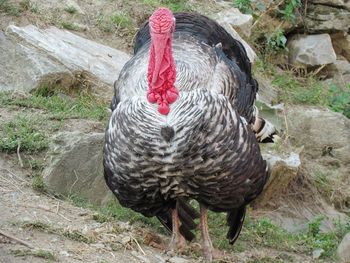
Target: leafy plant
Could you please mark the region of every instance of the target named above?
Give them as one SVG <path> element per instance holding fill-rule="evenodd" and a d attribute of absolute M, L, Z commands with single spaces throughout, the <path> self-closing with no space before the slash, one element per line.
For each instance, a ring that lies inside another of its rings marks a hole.
<path fill-rule="evenodd" d="M 287 39 L 284 33 L 283 29 L 278 29 L 275 31 L 267 37 L 267 44 L 268 50 L 274 53 L 279 51 L 285 49 L 287 41 Z"/>
<path fill-rule="evenodd" d="M 65 11 L 71 14 L 73 14 L 77 12 L 78 11 L 75 6 L 71 5 L 67 6 L 64 8 Z"/>
<path fill-rule="evenodd" d="M 296 20 L 295 11 L 302 6 L 301 1 L 302 0 L 289 0 L 285 1 L 284 9 L 280 9 L 277 11 L 283 15 L 283 19 L 287 21 L 291 21 L 293 22 Z"/>
<path fill-rule="evenodd" d="M 235 7 L 239 9 L 242 13 L 247 14 L 252 14 L 253 12 L 253 7 L 251 1 L 252 0 L 234 0 L 233 3 Z"/>
<path fill-rule="evenodd" d="M 344 88 L 348 90 L 346 90 L 340 89 L 337 85 L 333 84 L 329 87 L 330 96 L 328 100 L 328 105 L 333 111 L 342 113 L 343 114 L 348 118 L 350 118 L 350 84 L 349 84 Z"/>

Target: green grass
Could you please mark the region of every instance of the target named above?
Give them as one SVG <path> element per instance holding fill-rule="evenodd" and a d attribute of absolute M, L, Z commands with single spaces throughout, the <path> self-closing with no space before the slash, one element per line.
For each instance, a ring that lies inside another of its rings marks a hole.
<path fill-rule="evenodd" d="M 97 23 L 100 30 L 104 32 L 112 32 L 118 29 L 127 29 L 131 33 L 133 32 L 132 27 L 132 20 L 128 13 L 124 12 L 119 12 L 108 16 L 104 16 L 102 15 L 98 17 Z"/>
<path fill-rule="evenodd" d="M 121 12 L 122 13 L 117 13 L 110 16 L 110 21 L 119 28 L 119 27 L 123 28 L 127 28 L 131 27 L 132 23 L 132 21 L 130 17 L 127 13 Z"/>
<path fill-rule="evenodd" d="M 0 0 L 0 11 L 5 13 L 9 15 L 16 16 L 18 16 L 17 17 L 21 15 L 22 10 L 17 6 L 12 3 L 11 3 L 7 0 Z"/>
<path fill-rule="evenodd" d="M 226 215 L 223 213 L 217 213 L 209 212 L 209 230 L 215 247 L 229 251 L 238 252 L 242 252 L 250 249 L 269 248 L 281 251 L 309 255 L 316 249 L 321 248 L 325 251 L 320 257 L 326 259 L 335 259 L 337 247 L 343 237 L 350 229 L 350 222 L 347 224 L 335 223 L 336 227 L 330 232 L 321 232 L 320 227 L 323 217 L 318 217 L 309 223 L 307 231 L 296 233 L 291 233 L 272 223 L 270 219 L 266 218 L 261 218 L 257 220 L 253 220 L 248 216 L 245 221 L 240 237 L 233 247 L 229 244 L 226 235 L 228 229 L 226 225 Z M 115 201 L 103 206 L 95 206 L 83 199 L 71 195 L 68 200 L 77 206 L 94 209 L 97 213 L 93 215 L 93 219 L 99 222 L 104 222 L 112 220 L 116 220 L 127 221 L 131 224 L 137 223 L 145 225 L 163 234 L 166 233 L 157 219 L 153 218 L 147 218 L 138 213 L 134 212 L 130 209 L 125 208 L 121 206 Z M 272 258 L 266 257 L 265 261 L 259 262 L 284 262 L 283 255 L 276 258 Z M 200 237 L 199 230 L 196 236 Z"/>
<path fill-rule="evenodd" d="M 178 12 L 193 11 L 193 9 L 189 3 L 187 2 L 189 1 L 181 0 L 162 0 L 164 1 L 156 0 L 143 0 L 142 3 L 146 5 L 150 6 L 154 8 L 161 7 L 166 7 L 173 11 L 174 12 Z"/>
<path fill-rule="evenodd" d="M 31 153 L 39 152 L 47 149 L 48 145 L 48 139 L 44 132 L 38 128 L 40 121 L 36 119 L 24 116 L 18 116 L 10 121 L 5 122 L 0 125 L 0 151 L 7 152 L 16 152 L 19 145 L 20 145 L 20 150 Z"/>
<path fill-rule="evenodd" d="M 61 22 L 60 25 L 62 28 L 69 30 L 77 31 L 81 30 L 80 26 L 74 23 L 70 22 Z"/>
<path fill-rule="evenodd" d="M 7 106 L 16 106 L 26 108 L 42 109 L 52 116 L 50 118 L 61 120 L 69 118 L 78 118 L 100 120 L 105 120 L 108 116 L 107 105 L 104 103 L 99 101 L 93 96 L 85 94 L 78 95 L 78 98 L 71 98 L 62 94 L 48 94 L 39 92 L 25 97 L 15 97 L 10 93 L 0 93 L 0 104 Z"/>
<path fill-rule="evenodd" d="M 53 253 L 52 252 L 40 249 L 36 250 L 37 249 L 18 249 L 14 250 L 10 250 L 11 254 L 12 254 L 17 257 L 33 256 L 36 257 L 45 259 L 51 261 L 57 261 L 57 259 Z"/>
<path fill-rule="evenodd" d="M 47 187 L 44 182 L 43 179 L 42 175 L 39 173 L 35 173 L 32 178 L 32 188 L 37 191 L 41 193 L 43 193 L 47 192 Z"/>
<path fill-rule="evenodd" d="M 77 8 L 71 5 L 67 6 L 63 9 L 68 13 L 73 14 L 74 14 L 79 10 L 75 9 Z"/>

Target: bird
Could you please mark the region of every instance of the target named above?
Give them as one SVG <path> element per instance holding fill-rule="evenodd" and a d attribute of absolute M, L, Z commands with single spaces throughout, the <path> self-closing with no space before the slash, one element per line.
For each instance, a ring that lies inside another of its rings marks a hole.
<path fill-rule="evenodd" d="M 165 7 L 157 9 L 141 27 L 136 36 L 133 56 L 124 66 L 114 84 L 114 93 L 111 103 L 111 116 L 106 129 L 103 156 L 104 176 L 108 186 L 122 205 L 148 217 L 156 216 L 165 227 L 172 232 L 169 249 L 181 251 L 186 245 L 186 241 L 194 240 L 196 227 L 200 228 L 204 258 L 209 262 L 217 256 L 209 235 L 207 214 L 208 210 L 227 213 L 228 240 L 232 245 L 239 236 L 244 221 L 247 205 L 261 193 L 269 175 L 269 168 L 260 151 L 259 142 L 272 141 L 275 130 L 269 123 L 259 116 L 254 104 L 258 90 L 258 82 L 252 77 L 251 64 L 243 45 L 216 22 L 205 16 L 195 13 L 173 13 Z M 191 204 L 191 199 L 199 202 L 199 213 Z M 195 222 L 199 217 L 199 227 Z"/>

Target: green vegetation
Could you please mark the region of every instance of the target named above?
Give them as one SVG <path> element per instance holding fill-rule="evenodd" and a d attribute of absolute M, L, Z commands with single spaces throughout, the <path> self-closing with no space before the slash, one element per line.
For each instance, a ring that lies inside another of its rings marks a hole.
<path fill-rule="evenodd" d="M 16 16 L 20 16 L 20 15 L 22 11 L 19 7 L 11 3 L 7 0 L 0 0 L 0 11 L 2 11 L 8 14 L 9 15 Z"/>
<path fill-rule="evenodd" d="M 35 173 L 32 178 L 32 188 L 37 191 L 41 193 L 43 193 L 47 192 L 47 188 L 43 180 L 43 178 L 41 174 L 39 173 Z"/>
<path fill-rule="evenodd" d="M 17 257 L 33 256 L 36 257 L 45 259 L 51 261 L 57 261 L 57 259 L 53 253 L 49 251 L 38 249 L 39 250 L 31 249 L 18 249 L 14 250 L 10 250 L 11 254 L 12 254 Z"/>
<path fill-rule="evenodd" d="M 71 14 L 74 14 L 78 11 L 75 6 L 71 5 L 67 6 L 64 8 L 65 11 Z"/>
<path fill-rule="evenodd" d="M 50 115 L 49 118 L 59 120 L 70 118 L 77 118 L 103 120 L 107 118 L 108 114 L 106 104 L 97 100 L 94 96 L 87 94 L 78 94 L 76 98 L 72 98 L 61 93 L 54 91 L 50 92 L 44 89 L 40 89 L 36 92 L 28 97 L 15 97 L 10 93 L 0 93 L 0 104 L 10 106 L 15 106 L 29 108 L 41 109 Z"/>
<path fill-rule="evenodd" d="M 283 9 L 278 9 L 278 12 L 282 14 L 284 20 L 289 21 L 295 22 L 296 18 L 295 14 L 298 9 L 301 8 L 302 4 L 301 5 L 301 0 L 287 0 L 289 1 L 284 1 L 284 5 Z"/>
<path fill-rule="evenodd" d="M 189 3 L 187 2 L 189 1 L 181 0 L 142 0 L 143 4 L 150 6 L 154 8 L 158 7 L 163 6 L 168 8 L 174 12 L 178 12 L 193 11 L 193 9 Z"/>
<path fill-rule="evenodd" d="M 60 25 L 62 28 L 70 30 L 77 31 L 81 30 L 80 26 L 75 23 L 67 22 L 61 22 Z"/>
<path fill-rule="evenodd" d="M 247 14 L 252 14 L 253 12 L 253 7 L 251 1 L 252 0 L 234 0 L 233 3 L 235 7 L 239 9 L 242 13 Z"/>
<path fill-rule="evenodd" d="M 277 30 L 271 33 L 267 38 L 267 47 L 270 52 L 278 52 L 285 49 L 287 41 L 287 39 L 284 34 L 284 31 L 281 29 L 277 29 Z"/>
<path fill-rule="evenodd" d="M 101 15 L 97 20 L 99 29 L 104 32 L 112 32 L 117 29 L 126 29 L 130 34 L 133 33 L 132 24 L 132 20 L 128 13 L 124 12 L 120 12 L 114 14 L 110 16 L 105 16 Z"/>
<path fill-rule="evenodd" d="M 119 28 L 119 27 L 124 28 L 128 28 L 132 25 L 132 21 L 130 17 L 127 13 L 123 12 L 115 14 L 113 14 L 110 18 L 111 22 Z"/>
<path fill-rule="evenodd" d="M 88 244 L 93 242 L 93 240 L 89 237 L 85 236 L 80 232 L 77 230 L 65 230 L 61 228 L 56 228 L 40 221 L 36 221 L 34 222 L 25 222 L 20 224 L 21 227 L 27 229 L 39 231 L 52 234 L 60 235 L 65 237 L 71 240 L 83 243 L 87 243 Z"/>
<path fill-rule="evenodd" d="M 41 122 L 37 119 L 24 116 L 17 116 L 16 118 L 10 121 L 0 124 L 0 151 L 7 152 L 16 152 L 19 147 L 21 151 L 24 151 L 32 153 L 39 152 L 46 149 L 48 146 L 48 139 L 44 132 L 38 128 Z"/>

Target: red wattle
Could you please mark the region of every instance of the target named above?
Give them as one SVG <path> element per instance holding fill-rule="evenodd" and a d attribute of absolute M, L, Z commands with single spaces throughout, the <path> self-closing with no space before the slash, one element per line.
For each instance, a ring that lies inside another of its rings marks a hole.
<path fill-rule="evenodd" d="M 179 95 L 177 90 L 174 88 L 170 88 L 172 89 L 167 90 L 165 96 L 168 103 L 171 104 L 175 102 Z"/>
<path fill-rule="evenodd" d="M 147 98 L 149 102 L 153 104 L 153 103 L 157 102 L 157 100 L 155 96 L 154 92 L 150 92 L 147 94 Z"/>
<path fill-rule="evenodd" d="M 170 111 L 169 105 L 163 102 L 159 104 L 158 107 L 158 112 L 163 115 L 167 115 Z"/>

